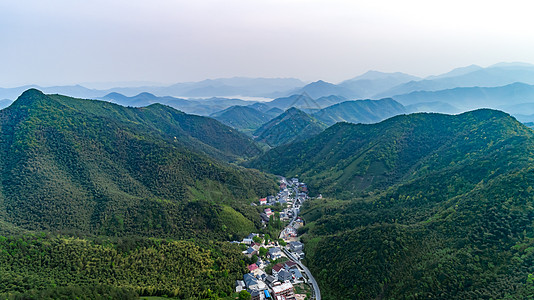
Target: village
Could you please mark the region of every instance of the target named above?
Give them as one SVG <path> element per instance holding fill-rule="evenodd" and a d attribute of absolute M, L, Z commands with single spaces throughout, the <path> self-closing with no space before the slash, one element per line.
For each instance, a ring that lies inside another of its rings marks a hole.
<path fill-rule="evenodd" d="M 304 226 L 304 220 L 298 216 L 301 206 L 308 198 L 308 190 L 307 185 L 296 178 L 288 179 L 281 177 L 280 182 L 280 190 L 276 196 L 269 196 L 253 203 L 253 206 L 266 206 L 260 216 L 264 227 L 275 220 L 289 222 L 281 231 L 279 237 L 274 239 L 265 234 L 251 233 L 240 242 L 243 249 L 243 253 L 249 260 L 256 261 L 247 266 L 249 272 L 243 276 L 243 280 L 237 280 L 235 290 L 238 293 L 245 291 L 250 294 L 252 300 L 262 300 L 266 299 L 279 300 L 294 300 L 315 299 L 320 300 L 320 292 L 317 284 L 311 273 L 300 261 L 305 257 L 304 244 L 299 241 L 298 229 Z"/>

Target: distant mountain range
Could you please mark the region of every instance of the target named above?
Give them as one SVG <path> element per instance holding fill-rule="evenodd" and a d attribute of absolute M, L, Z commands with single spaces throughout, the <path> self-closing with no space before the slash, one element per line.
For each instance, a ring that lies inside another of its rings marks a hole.
<path fill-rule="evenodd" d="M 534 84 L 534 65 L 526 64 L 498 64 L 486 68 L 482 68 L 477 66 L 473 66 L 457 69 L 445 74 L 418 81 L 411 81 L 378 93 L 374 97 L 380 98 L 389 97 L 401 94 L 405 94 L 417 91 L 434 91 L 450 89 L 461 87 L 494 87 L 508 85 L 516 82 L 520 82 L 528 84 Z"/>
<path fill-rule="evenodd" d="M 523 83 L 514 83 L 505 86 L 493 87 L 460 87 L 451 89 L 436 91 L 420 91 L 407 94 L 393 96 L 394 99 L 405 105 L 411 105 L 420 103 L 435 102 L 445 103 L 464 111 L 480 108 L 492 108 L 496 109 L 509 108 L 514 108 L 510 105 L 518 105 L 526 103 L 534 103 L 534 85 L 530 85 Z"/>
<path fill-rule="evenodd" d="M 24 91 L 31 88 L 36 88 L 48 94 L 60 94 L 82 98 L 99 98 L 113 92 L 122 94 L 130 97 L 145 92 L 151 93 L 160 96 L 169 96 L 193 98 L 204 97 L 224 97 L 231 96 L 254 97 L 264 97 L 273 98 L 284 95 L 289 91 L 302 87 L 306 84 L 298 79 L 290 78 L 257 78 L 236 77 L 232 78 L 210 79 L 197 82 L 193 82 L 179 83 L 167 86 L 116 87 L 102 90 L 86 88 L 80 85 L 43 87 L 36 85 L 29 85 L 11 88 L 0 88 L 0 99 L 4 98 L 14 100 Z"/>
<path fill-rule="evenodd" d="M 190 114 L 202 115 L 206 116 L 227 108 L 234 105 L 248 105 L 252 102 L 239 99 L 217 98 L 216 97 L 205 99 L 184 99 L 167 96 L 159 97 L 149 93 L 144 92 L 135 96 L 128 97 L 118 93 L 111 93 L 99 99 L 125 106 L 140 107 L 147 106 L 156 103 L 164 104 Z"/>
<path fill-rule="evenodd" d="M 419 79 L 421 78 L 400 72 L 392 73 L 386 73 L 375 71 L 369 71 L 352 79 L 341 82 L 338 86 L 351 90 L 356 97 L 360 99 L 369 98 L 381 92 L 401 84 L 411 81 L 421 80 Z"/>
<path fill-rule="evenodd" d="M 389 73 L 370 71 L 338 84 L 329 83 L 321 80 L 307 84 L 297 79 L 287 78 L 245 78 L 241 77 L 206 80 L 197 82 L 179 83 L 166 86 L 118 87 L 105 90 L 90 89 L 80 85 L 45 87 L 40 89 L 49 94 L 57 93 L 84 98 L 99 99 L 127 106 L 140 107 L 158 103 L 164 104 L 190 114 L 209 116 L 233 106 L 249 106 L 260 112 L 275 116 L 292 107 L 297 108 L 311 115 L 317 115 L 321 110 L 343 102 L 364 99 L 379 99 L 390 97 L 406 106 L 403 112 L 431 112 L 456 113 L 479 108 L 490 108 L 504 110 L 524 121 L 534 121 L 534 65 L 519 63 L 501 63 L 484 68 L 474 65 L 455 69 L 446 73 L 422 79 L 405 73 Z M 324 119 L 325 123 L 332 124 L 333 120 L 365 123 L 383 118 L 370 116 L 367 122 L 363 116 L 364 111 L 353 107 L 343 112 L 339 111 L 331 120 Z M 234 128 L 250 131 L 256 129 L 261 119 L 252 120 L 252 115 L 241 114 L 241 121 L 236 114 L 233 118 L 228 114 L 225 123 L 234 122 Z M 32 86 L 23 86 L 14 88 L 0 88 L 0 105 L 0 109 L 6 107 L 25 90 Z M 267 97 L 258 102 L 256 97 Z M 332 112 L 336 108 L 331 108 L 327 111 Z M 390 112 L 383 116 L 392 116 Z"/>

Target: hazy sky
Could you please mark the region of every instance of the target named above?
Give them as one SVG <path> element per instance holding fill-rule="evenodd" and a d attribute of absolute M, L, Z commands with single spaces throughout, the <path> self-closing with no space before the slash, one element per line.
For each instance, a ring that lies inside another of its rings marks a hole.
<path fill-rule="evenodd" d="M 233 76 L 268 77 L 294 77 L 309 81 L 320 79 L 336 82 L 356 76 L 368 70 L 400 71 L 422 76 L 446 72 L 453 68 L 473 64 L 485 66 L 504 61 L 518 61 L 534 63 L 534 30 L 533 5 L 528 1 L 451 1 L 397 1 L 275 0 L 271 1 L 245 0 L 206 1 L 194 0 L 0 0 L 0 88 L 32 83 L 47 85 L 89 82 L 150 81 L 167 83 Z"/>

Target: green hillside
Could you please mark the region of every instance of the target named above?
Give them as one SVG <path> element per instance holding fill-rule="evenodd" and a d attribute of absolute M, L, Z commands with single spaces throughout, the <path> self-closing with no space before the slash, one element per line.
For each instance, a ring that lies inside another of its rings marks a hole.
<path fill-rule="evenodd" d="M 365 100 L 347 101 L 327 107 L 313 114 L 316 119 L 330 126 L 338 122 L 361 123 L 376 123 L 396 115 L 406 113 L 406 110 L 403 105 L 392 99 L 382 99 L 380 100 Z"/>
<path fill-rule="evenodd" d="M 290 108 L 282 114 L 261 126 L 259 129 L 254 132 L 255 139 L 258 141 L 264 142 L 271 146 L 277 146 L 303 140 L 311 137 L 319 133 L 325 129 L 327 126 L 300 110 L 295 108 Z"/>
<path fill-rule="evenodd" d="M 89 241 L 84 239 L 68 237 L 54 237 L 43 234 L 21 238 L 8 238 L 0 237 L 0 273 L 2 277 L 0 284 L 0 298 L 6 299 L 136 299 L 138 295 L 149 296 L 168 296 L 180 299 L 215 299 L 215 295 L 223 297 L 232 293 L 235 280 L 241 278 L 246 270 L 239 248 L 228 243 L 197 243 L 190 241 L 169 241 L 153 239 L 122 239 L 118 242 L 107 240 Z"/>
<path fill-rule="evenodd" d="M 274 188 L 274 180 L 262 174 L 223 163 L 200 153 L 226 158 L 257 151 L 255 144 L 244 136 L 212 119 L 187 115 L 166 106 L 154 105 L 144 108 L 127 108 L 104 102 L 75 99 L 61 96 L 47 96 L 36 90 L 28 90 L 14 104 L 0 112 L 0 150 L 2 154 L 0 165 L 0 229 L 5 232 L 19 232 L 40 230 L 78 232 L 89 234 L 119 236 L 136 235 L 156 237 L 188 238 L 202 236 L 218 239 L 246 233 L 255 228 L 256 217 L 249 215 L 249 199 L 268 193 Z"/>
<path fill-rule="evenodd" d="M 261 112 L 260 111 L 248 106 L 233 106 L 222 111 L 212 114 L 211 117 L 221 122 L 222 123 L 246 133 L 251 133 L 265 123 L 272 119 L 272 117 L 270 114 Z"/>
<path fill-rule="evenodd" d="M 312 191 L 320 192 L 330 198 L 313 200 L 304 206 L 303 215 L 308 223 L 303 230 L 308 264 L 320 284 L 324 299 L 421 299 L 526 299 L 533 295 L 534 229 L 532 224 L 534 197 L 534 171 L 532 167 L 534 148 L 534 133 L 505 113 L 489 110 L 479 110 L 455 116 L 432 114 L 418 114 L 395 117 L 374 125 L 336 124 L 317 136 L 296 146 L 287 145 L 282 158 L 275 148 L 252 164 L 258 167 L 289 176 L 297 175 L 313 187 Z"/>

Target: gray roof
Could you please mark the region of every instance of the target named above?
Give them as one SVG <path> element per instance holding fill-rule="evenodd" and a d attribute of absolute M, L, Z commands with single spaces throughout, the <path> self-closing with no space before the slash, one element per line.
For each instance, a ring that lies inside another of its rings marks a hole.
<path fill-rule="evenodd" d="M 281 251 L 280 248 L 276 247 L 271 247 L 273 248 L 269 248 L 269 254 L 273 254 L 277 253 Z"/>
<path fill-rule="evenodd" d="M 294 276 L 295 274 L 295 278 L 298 279 L 302 278 L 303 276 L 301 272 L 297 269 L 295 268 L 293 268 L 288 271 L 291 272 Z"/>
<path fill-rule="evenodd" d="M 271 284 L 276 281 L 278 281 L 276 280 L 278 279 L 273 276 L 270 275 L 266 277 L 265 281 L 266 283 Z"/>
<path fill-rule="evenodd" d="M 293 275 L 285 270 L 280 270 L 282 271 L 278 272 L 278 279 L 281 281 L 291 280 Z"/>
<path fill-rule="evenodd" d="M 257 280 L 252 274 L 248 273 L 244 275 L 244 281 L 247 287 L 257 284 Z"/>

